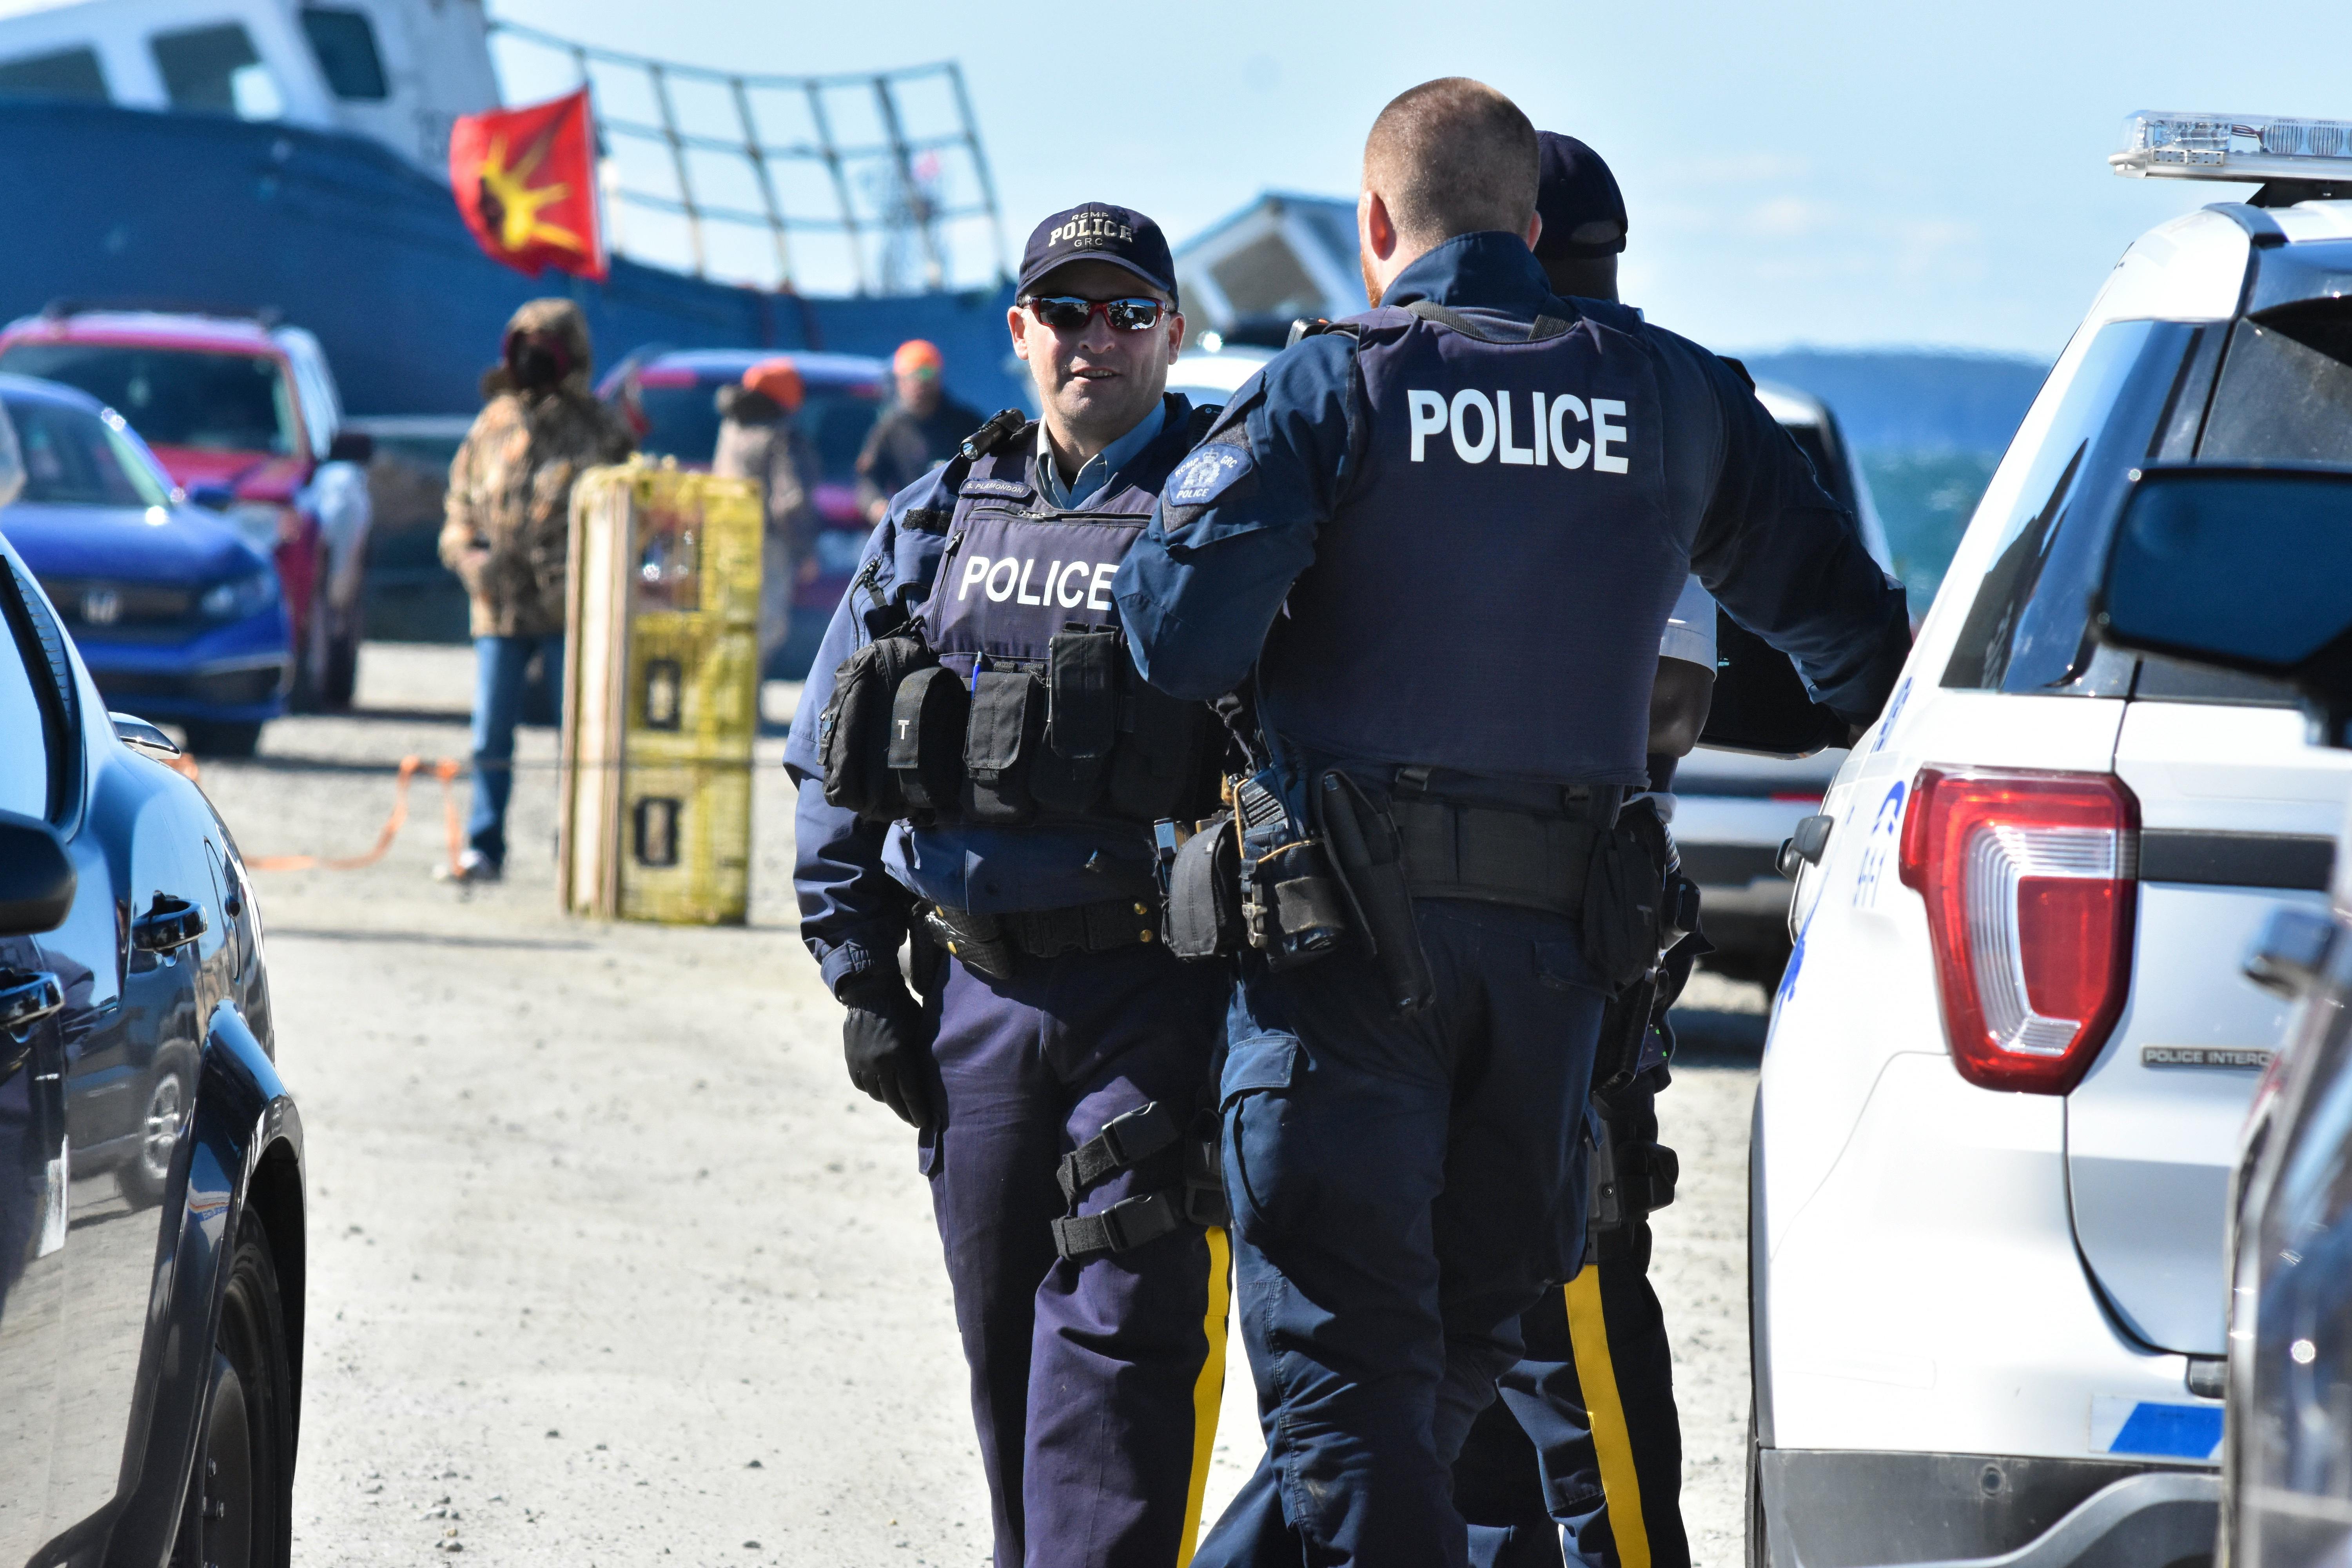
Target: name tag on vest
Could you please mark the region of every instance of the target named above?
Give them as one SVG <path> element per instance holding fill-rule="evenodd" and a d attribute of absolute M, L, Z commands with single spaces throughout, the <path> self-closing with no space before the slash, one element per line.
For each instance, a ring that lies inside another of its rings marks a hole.
<path fill-rule="evenodd" d="M 1024 481 L 990 478 L 967 479 L 961 488 L 960 493 L 966 496 L 981 496 L 1015 500 L 1025 500 L 1033 494 L 1032 487 Z"/>

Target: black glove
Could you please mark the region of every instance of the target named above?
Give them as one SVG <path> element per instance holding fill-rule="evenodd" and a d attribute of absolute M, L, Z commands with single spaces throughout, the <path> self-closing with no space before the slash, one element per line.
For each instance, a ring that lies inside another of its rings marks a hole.
<path fill-rule="evenodd" d="M 909 1125 L 924 1129 L 935 1121 L 929 1089 L 929 1032 L 921 1008 L 894 971 L 876 969 L 845 979 L 837 994 L 847 1009 L 844 1028 L 845 1053 L 848 1074 L 855 1087 L 881 1102 Z"/>

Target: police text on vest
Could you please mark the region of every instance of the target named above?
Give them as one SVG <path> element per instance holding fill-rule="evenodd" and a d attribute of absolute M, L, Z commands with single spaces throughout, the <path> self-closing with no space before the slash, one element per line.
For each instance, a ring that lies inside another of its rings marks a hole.
<path fill-rule="evenodd" d="M 1491 398 L 1482 391 L 1465 388 L 1451 397 L 1431 390 L 1409 390 L 1411 461 L 1423 462 L 1427 437 L 1446 433 L 1459 459 L 1475 465 L 1496 456 L 1505 465 L 1582 468 L 1589 460 L 1595 472 L 1622 474 L 1629 471 L 1629 460 L 1620 450 L 1629 440 L 1623 400 L 1596 398 L 1587 402 L 1572 395 L 1528 394 L 1531 403 L 1528 444 L 1515 441 L 1512 395 L 1499 391 Z M 1576 426 L 1590 426 L 1591 440 L 1574 430 Z"/>
<path fill-rule="evenodd" d="M 1101 612 L 1112 608 L 1109 593 L 1118 563 L 1090 563 L 1083 560 L 1052 561 L 1041 582 L 1034 581 L 1034 558 L 992 558 L 976 554 L 965 559 L 955 598 L 962 602 L 977 585 L 991 602 L 1003 603 L 1009 599 L 1024 605 L 1055 605 L 1066 609 L 1083 605 Z"/>

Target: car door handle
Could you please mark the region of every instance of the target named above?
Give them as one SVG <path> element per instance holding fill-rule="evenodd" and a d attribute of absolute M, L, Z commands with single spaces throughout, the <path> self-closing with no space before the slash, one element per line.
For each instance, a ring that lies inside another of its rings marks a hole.
<path fill-rule="evenodd" d="M 202 907 L 187 900 L 158 893 L 148 911 L 132 921 L 131 938 L 134 949 L 158 954 L 170 952 L 197 941 L 210 928 Z"/>
<path fill-rule="evenodd" d="M 64 996 L 58 975 L 50 972 L 0 970 L 0 1028 L 13 1035 L 63 1009 Z"/>
<path fill-rule="evenodd" d="M 1792 837 L 1784 842 L 1776 858 L 1777 868 L 1784 878 L 1793 880 L 1800 875 L 1800 863 L 1819 865 L 1836 820 L 1827 814 L 1816 814 L 1803 818 L 1797 824 Z"/>

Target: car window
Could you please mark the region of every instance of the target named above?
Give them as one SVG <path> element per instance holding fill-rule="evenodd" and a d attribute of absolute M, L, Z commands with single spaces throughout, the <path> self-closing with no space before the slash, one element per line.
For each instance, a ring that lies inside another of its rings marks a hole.
<path fill-rule="evenodd" d="M 299 448 L 294 395 L 279 360 L 271 355 L 204 352 L 106 343 L 20 342 L 0 354 L 0 370 L 53 380 L 79 388 L 118 412 L 151 444 L 213 450 L 295 455 Z"/>
<path fill-rule="evenodd" d="M 2200 462 L 2299 462 L 2352 465 L 2352 302 L 2330 300 L 2300 302 L 2241 321 L 2232 331 L 2210 414 L 2196 453 Z"/>
<path fill-rule="evenodd" d="M 0 810 L 37 817 L 48 816 L 52 795 L 52 762 L 59 736 L 53 704 L 42 700 L 47 677 L 29 618 L 17 596 L 21 589 L 13 571 L 0 572 Z"/>
<path fill-rule="evenodd" d="M 1978 585 L 1943 678 L 1945 687 L 2045 692 L 2063 688 L 2118 696 L 2129 688 L 2130 660 L 2106 654 L 2113 679 L 2087 689 L 2076 683 L 2099 651 L 2088 637 L 2088 595 L 2102 563 L 2114 512 L 2134 468 L 2155 456 L 2200 329 L 2187 323 L 2137 321 L 2107 323 L 2091 342 L 2000 526 L 1990 564 Z"/>
<path fill-rule="evenodd" d="M 84 409 L 36 399 L 7 399 L 6 415 L 16 434 L 26 477 L 19 500 L 40 504 L 152 507 L 168 505 L 168 494 L 132 444 L 102 419 Z"/>

